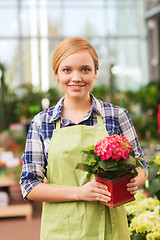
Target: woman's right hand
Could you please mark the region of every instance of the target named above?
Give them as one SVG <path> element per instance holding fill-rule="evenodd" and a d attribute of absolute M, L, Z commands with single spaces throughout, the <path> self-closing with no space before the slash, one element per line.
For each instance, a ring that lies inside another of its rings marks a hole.
<path fill-rule="evenodd" d="M 90 201 L 99 201 L 104 204 L 109 203 L 107 202 L 111 201 L 111 194 L 108 190 L 108 187 L 105 185 L 101 183 L 97 182 L 94 180 L 90 182 L 89 182 L 84 185 L 80 187 L 79 188 L 78 198 L 79 200 Z"/>

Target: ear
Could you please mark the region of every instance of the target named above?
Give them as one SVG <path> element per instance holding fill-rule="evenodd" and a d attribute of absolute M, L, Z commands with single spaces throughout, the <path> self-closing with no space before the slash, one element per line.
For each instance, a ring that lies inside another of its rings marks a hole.
<path fill-rule="evenodd" d="M 58 75 L 59 74 L 55 73 L 55 76 L 59 83 Z"/>
<path fill-rule="evenodd" d="M 94 79 L 97 77 L 97 71 L 96 69 Z"/>

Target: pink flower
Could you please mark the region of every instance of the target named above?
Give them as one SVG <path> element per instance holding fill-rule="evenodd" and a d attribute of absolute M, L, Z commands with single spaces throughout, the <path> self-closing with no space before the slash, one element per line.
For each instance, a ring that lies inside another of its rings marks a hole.
<path fill-rule="evenodd" d="M 121 158 L 126 159 L 127 159 L 128 154 L 130 153 L 132 148 L 128 140 L 123 136 L 118 135 L 114 134 L 114 135 L 107 137 L 101 140 L 96 144 L 94 152 L 99 156 L 100 156 L 102 160 L 114 159 L 117 161 L 119 161 Z"/>

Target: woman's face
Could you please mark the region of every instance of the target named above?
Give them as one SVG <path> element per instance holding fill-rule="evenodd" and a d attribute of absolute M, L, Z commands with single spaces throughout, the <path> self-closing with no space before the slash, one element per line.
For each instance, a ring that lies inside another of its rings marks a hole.
<path fill-rule="evenodd" d="M 70 55 L 63 59 L 59 66 L 56 76 L 59 80 L 60 85 L 65 94 L 66 98 L 67 97 L 82 99 L 89 96 L 89 93 L 92 87 L 93 83 L 93 81 L 96 77 L 97 73 L 94 66 L 94 62 L 93 59 L 88 51 L 89 50 L 80 50 Z"/>

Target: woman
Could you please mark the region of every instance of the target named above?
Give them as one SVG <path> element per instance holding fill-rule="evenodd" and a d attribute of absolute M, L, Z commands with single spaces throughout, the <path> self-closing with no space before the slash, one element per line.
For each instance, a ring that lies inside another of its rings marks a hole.
<path fill-rule="evenodd" d="M 82 150 L 86 149 L 89 145 L 96 144 L 100 139 L 112 134 L 121 134 L 128 138 L 134 149 L 136 156 L 143 156 L 134 128 L 128 113 L 125 109 L 100 101 L 90 94 L 93 82 L 97 75 L 98 65 L 98 57 L 96 52 L 92 45 L 84 39 L 78 37 L 74 37 L 65 40 L 60 43 L 56 49 L 53 58 L 53 69 L 61 87 L 64 92 L 64 96 L 55 106 L 40 113 L 32 120 L 27 138 L 25 152 L 22 158 L 24 163 L 21 178 L 21 185 L 23 197 L 30 200 L 37 200 L 43 202 L 41 233 L 41 239 L 53 240 L 81 240 L 101 240 L 105 239 L 110 240 L 130 240 L 125 211 L 123 206 L 112 209 L 104 205 L 111 200 L 111 194 L 105 185 L 94 181 L 94 175 L 88 183 L 86 173 L 75 169 L 76 164 L 82 161 L 83 156 Z M 135 194 L 137 190 L 145 181 L 147 177 L 144 175 L 143 170 L 138 169 L 139 175 L 128 184 L 127 189 L 131 194 Z M 47 176 L 47 183 L 43 183 L 44 176 Z M 142 162 L 147 170 L 148 166 L 146 162 Z"/>

